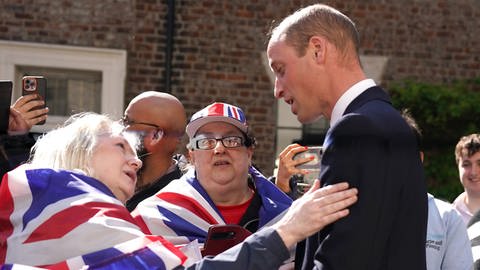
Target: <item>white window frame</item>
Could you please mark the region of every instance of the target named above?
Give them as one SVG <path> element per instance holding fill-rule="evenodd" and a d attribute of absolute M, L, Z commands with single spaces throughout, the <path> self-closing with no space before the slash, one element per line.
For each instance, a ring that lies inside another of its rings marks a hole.
<path fill-rule="evenodd" d="M 0 79 L 5 80 L 11 80 L 14 85 L 13 101 L 21 95 L 19 87 L 14 86 L 20 83 L 16 81 L 16 66 L 36 66 L 49 68 L 72 69 L 95 71 L 100 71 L 102 74 L 101 97 L 101 113 L 107 114 L 115 119 L 119 118 L 123 115 L 124 95 L 125 90 L 127 54 L 125 50 L 57 45 L 38 43 L 8 41 L 0 40 Z M 47 124 L 33 127 L 31 131 L 38 132 L 45 132 L 64 122 L 68 117 L 58 117 L 52 116 L 47 119 Z"/>

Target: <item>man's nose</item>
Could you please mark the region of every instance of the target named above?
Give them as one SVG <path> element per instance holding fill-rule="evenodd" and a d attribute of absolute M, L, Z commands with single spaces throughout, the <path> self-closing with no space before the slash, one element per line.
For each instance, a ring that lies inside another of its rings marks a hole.
<path fill-rule="evenodd" d="M 284 94 L 284 91 L 282 83 L 276 78 L 275 80 L 274 95 L 276 99 L 282 98 Z"/>

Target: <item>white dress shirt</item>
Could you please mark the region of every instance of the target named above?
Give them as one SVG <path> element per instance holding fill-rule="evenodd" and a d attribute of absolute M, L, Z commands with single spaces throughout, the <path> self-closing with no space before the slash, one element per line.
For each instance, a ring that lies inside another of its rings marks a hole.
<path fill-rule="evenodd" d="M 330 123 L 331 127 L 341 118 L 349 104 L 356 98 L 366 90 L 371 87 L 376 86 L 376 84 L 373 79 L 365 79 L 358 82 L 349 88 L 338 100 L 334 106 L 331 116 Z"/>

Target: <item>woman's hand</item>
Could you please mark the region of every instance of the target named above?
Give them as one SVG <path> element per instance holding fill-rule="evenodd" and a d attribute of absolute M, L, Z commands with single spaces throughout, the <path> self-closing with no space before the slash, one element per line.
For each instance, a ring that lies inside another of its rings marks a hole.
<path fill-rule="evenodd" d="M 18 98 L 15 102 L 10 108 L 8 132 L 9 135 L 18 135 L 25 134 L 29 132 L 32 126 L 46 119 L 49 108 L 43 108 L 30 111 L 33 108 L 37 106 L 44 106 L 44 100 L 34 100 L 38 97 L 35 95 L 25 95 Z"/>
<path fill-rule="evenodd" d="M 296 154 L 306 151 L 309 148 L 298 144 L 289 144 L 279 155 L 279 161 L 278 168 L 275 180 L 275 183 L 279 189 L 286 193 L 291 192 L 290 188 L 289 181 L 292 176 L 296 174 L 305 174 L 309 172 L 297 168 L 296 166 L 311 161 L 311 158 L 293 159 Z"/>

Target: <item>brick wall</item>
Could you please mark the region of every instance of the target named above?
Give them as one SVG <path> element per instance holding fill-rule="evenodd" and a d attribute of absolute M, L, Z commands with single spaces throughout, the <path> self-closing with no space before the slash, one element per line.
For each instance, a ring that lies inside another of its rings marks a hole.
<path fill-rule="evenodd" d="M 172 68 L 171 92 L 183 101 L 189 114 L 214 101 L 224 101 L 243 107 L 259 143 L 253 160 L 266 174 L 270 174 L 273 168 L 274 154 L 276 108 L 271 85 L 267 76 L 261 55 L 265 48 L 265 36 L 273 19 L 280 19 L 294 10 L 317 1 L 266 1 L 250 0 L 234 1 L 212 0 L 179 0 L 175 2 L 176 16 Z M 372 1 L 339 0 L 327 2 L 333 6 L 339 8 L 356 22 L 362 37 L 362 54 L 386 56 L 390 57 L 383 80 L 384 85 L 406 78 L 438 83 L 447 83 L 457 79 L 480 77 L 480 2 L 476 0 L 432 0 Z M 127 102 L 138 93 L 145 90 L 165 90 L 164 81 L 166 1 L 156 0 L 103 0 L 61 1 L 39 0 L 5 0 L 0 3 L 0 39 L 7 40 L 125 49 L 128 53 L 127 88 L 125 92 Z"/>

